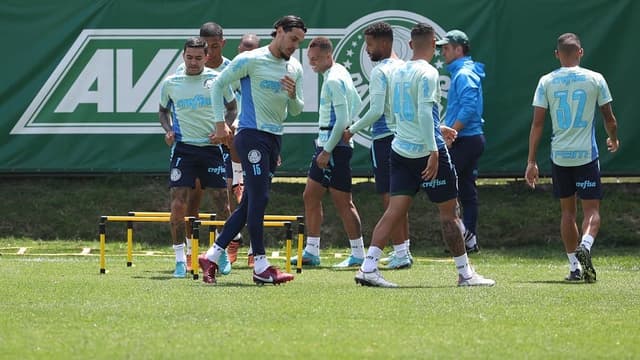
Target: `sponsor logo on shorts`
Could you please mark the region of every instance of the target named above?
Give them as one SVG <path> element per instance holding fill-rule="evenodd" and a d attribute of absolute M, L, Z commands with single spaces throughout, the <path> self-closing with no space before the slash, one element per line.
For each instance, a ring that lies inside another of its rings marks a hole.
<path fill-rule="evenodd" d="M 592 188 L 596 188 L 596 182 L 587 180 L 580 182 L 576 182 L 576 187 L 579 188 L 583 189 Z"/>
<path fill-rule="evenodd" d="M 445 186 L 447 183 L 448 182 L 444 179 L 434 179 L 430 181 L 426 181 L 421 184 L 422 188 L 428 189 L 426 188 L 432 188 L 434 189 L 438 187 Z"/>
<path fill-rule="evenodd" d="M 219 167 L 208 168 L 208 173 L 213 173 L 217 175 L 226 174 L 226 170 L 224 166 L 217 166 Z"/>
<path fill-rule="evenodd" d="M 176 181 L 180 180 L 182 176 L 182 174 L 181 170 L 177 168 L 173 168 L 171 171 L 170 176 L 170 180 L 175 182 Z"/>
<path fill-rule="evenodd" d="M 250 150 L 248 154 L 248 159 L 250 163 L 255 164 L 259 163 L 261 160 L 262 156 L 260 152 L 260 151 L 253 149 L 254 150 Z"/>

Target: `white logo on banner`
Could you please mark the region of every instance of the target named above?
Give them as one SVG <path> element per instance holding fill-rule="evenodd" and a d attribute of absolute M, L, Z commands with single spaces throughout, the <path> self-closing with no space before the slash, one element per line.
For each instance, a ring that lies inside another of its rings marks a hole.
<path fill-rule="evenodd" d="M 10 134 L 163 134 L 163 130 L 154 116 L 158 111 L 161 80 L 174 73 L 181 61 L 182 44 L 185 39 L 198 33 L 196 29 L 85 29 L 80 34 L 12 129 Z M 325 36 L 337 42 L 335 58 L 349 70 L 362 96 L 367 92 L 369 74 L 374 65 L 366 54 L 362 32 L 367 25 L 378 21 L 387 21 L 394 27 L 394 50 L 405 59 L 410 55 L 408 43 L 411 28 L 415 23 L 424 22 L 433 26 L 439 38 L 446 32 L 431 20 L 421 15 L 406 11 L 390 10 L 372 13 L 357 20 L 345 28 L 309 29 L 307 33 L 308 39 L 318 36 Z M 306 49 L 301 48 L 294 54 L 304 66 L 303 90 L 305 97 L 304 113 L 310 113 L 309 117 L 318 110 L 319 78 L 312 70 L 307 62 Z M 284 133 L 303 134 L 317 134 L 317 122 L 301 122 L 285 122 Z M 225 38 L 239 40 L 244 33 L 252 32 L 266 39 L 270 38 L 271 28 L 259 29 L 225 29 Z M 155 41 L 159 45 L 154 55 L 135 48 L 139 45 L 146 48 Z M 357 135 L 354 140 L 366 146 L 370 143 L 368 137 Z M 168 43 L 178 44 L 175 48 L 166 48 Z"/>

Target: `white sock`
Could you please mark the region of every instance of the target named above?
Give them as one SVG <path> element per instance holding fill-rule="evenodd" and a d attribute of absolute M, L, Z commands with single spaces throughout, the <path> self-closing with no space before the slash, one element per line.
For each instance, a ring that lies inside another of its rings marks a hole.
<path fill-rule="evenodd" d="M 232 185 L 243 184 L 243 171 L 241 163 L 233 162 L 232 160 L 232 168 L 233 174 Z"/>
<path fill-rule="evenodd" d="M 363 259 L 365 256 L 363 239 L 361 235 L 359 238 L 351 240 L 352 239 L 349 240 L 351 249 L 351 253 L 353 257 L 361 259 Z"/>
<path fill-rule="evenodd" d="M 371 245 L 368 249 L 367 254 L 361 267 L 361 271 L 366 272 L 372 272 L 376 270 L 378 262 L 383 250 L 379 248 Z"/>
<path fill-rule="evenodd" d="M 591 249 L 591 248 L 595 240 L 594 237 L 588 234 L 584 234 L 582 238 L 581 245 L 583 245 L 590 253 Z"/>
<path fill-rule="evenodd" d="M 191 255 L 192 253 L 192 241 L 190 237 L 186 237 L 186 253 L 187 255 Z"/>
<path fill-rule="evenodd" d="M 307 237 L 307 242 L 305 247 L 305 251 L 310 254 L 315 256 L 319 256 L 320 238 L 321 237 Z"/>
<path fill-rule="evenodd" d="M 249 245 L 247 255 L 252 255 L 253 253 L 252 247 L 250 243 Z"/>
<path fill-rule="evenodd" d="M 186 263 L 186 258 L 184 250 L 185 245 L 182 243 L 183 244 L 173 245 L 173 250 L 174 248 L 176 262 L 181 262 Z"/>
<path fill-rule="evenodd" d="M 255 258 L 254 271 L 257 275 L 265 271 L 270 265 L 266 256 L 267 255 L 256 255 Z"/>
<path fill-rule="evenodd" d="M 570 252 L 572 253 L 567 253 L 567 255 L 569 262 L 570 271 L 572 272 L 578 269 L 582 270 L 581 266 L 576 256 L 576 253 L 574 252 Z"/>
<path fill-rule="evenodd" d="M 216 244 L 215 244 L 207 250 L 206 255 L 207 259 L 217 264 L 221 255 L 225 250 Z"/>
<path fill-rule="evenodd" d="M 393 245 L 395 256 L 399 258 L 402 257 L 406 256 L 408 254 L 408 250 L 405 242 L 402 243 L 397 245 Z"/>
<path fill-rule="evenodd" d="M 465 279 L 466 279 L 470 278 L 473 274 L 473 270 L 469 263 L 468 258 L 466 253 L 462 255 L 457 257 L 453 258 L 457 269 L 459 274 Z"/>
<path fill-rule="evenodd" d="M 406 249 L 409 254 L 410 252 L 410 239 L 408 239 L 404 241 L 405 246 L 406 244 Z"/>

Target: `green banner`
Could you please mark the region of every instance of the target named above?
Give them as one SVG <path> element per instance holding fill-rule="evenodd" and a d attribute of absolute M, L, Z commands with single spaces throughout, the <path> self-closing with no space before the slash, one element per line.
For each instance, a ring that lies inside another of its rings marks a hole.
<path fill-rule="evenodd" d="M 8 0 L 0 4 L 1 27 L 6 53 L 3 61 L 5 72 L 0 87 L 2 115 L 0 122 L 0 173 L 60 173 L 142 172 L 159 173 L 167 171 L 169 154 L 158 120 L 159 84 L 164 77 L 174 72 L 181 60 L 181 49 L 186 38 L 197 35 L 200 24 L 213 20 L 224 27 L 226 42 L 224 56 L 231 58 L 236 55 L 239 38 L 246 33 L 257 33 L 262 39 L 262 45 L 268 44 L 273 22 L 282 15 L 293 13 L 302 17 L 309 28 L 305 42 L 296 55 L 304 66 L 304 112 L 299 116 L 289 118 L 286 123 L 280 175 L 305 175 L 313 150 L 313 140 L 317 131 L 317 109 L 321 80 L 308 65 L 305 48 L 311 38 L 322 35 L 331 38 L 335 47 L 335 59 L 350 71 L 364 103 L 368 104 L 368 77 L 373 65 L 365 51 L 362 30 L 374 21 L 387 21 L 395 28 L 394 50 L 406 60 L 412 55 L 408 44 L 410 29 L 416 22 L 427 22 L 435 28 L 438 36 L 453 28 L 463 29 L 471 38 L 471 56 L 486 64 L 487 77 L 484 83 L 486 150 L 480 162 L 480 176 L 521 176 L 525 168 L 532 111 L 531 103 L 534 89 L 540 76 L 560 66 L 552 53 L 559 33 L 570 31 L 580 35 L 585 51 L 582 66 L 603 73 L 614 97 L 613 109 L 618 118 L 621 148 L 615 155 L 608 154 L 603 142 L 606 134 L 599 118 L 596 131 L 601 153 L 601 164 L 604 174 L 639 175 L 640 171 L 632 139 L 640 135 L 640 123 L 633 121 L 632 105 L 635 87 L 632 81 L 640 76 L 633 59 L 640 58 L 640 50 L 632 44 L 636 34 L 640 34 L 640 5 L 634 0 L 574 0 L 460 0 L 444 2 L 369 1 L 357 0 L 349 2 L 330 0 L 307 3 L 296 1 L 265 2 L 248 0 L 241 3 L 229 1 L 99 1 L 69 0 L 58 4 L 42 0 L 26 2 Z M 357 144 L 352 164 L 355 175 L 370 175 L 369 135 L 355 137 Z M 443 59 L 437 54 L 432 63 L 440 70 L 444 105 L 449 79 Z M 544 172 L 548 172 L 548 143 L 550 128 L 549 123 L 539 157 Z"/>

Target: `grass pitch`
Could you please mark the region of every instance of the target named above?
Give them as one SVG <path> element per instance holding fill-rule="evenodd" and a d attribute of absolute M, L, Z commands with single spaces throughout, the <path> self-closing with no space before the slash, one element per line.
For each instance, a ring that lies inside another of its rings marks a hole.
<path fill-rule="evenodd" d="M 84 247 L 97 248 L 96 243 L 66 242 L 31 242 L 27 240 L 0 239 L 0 359 L 93 359 L 236 358 L 311 359 L 522 358 L 635 358 L 640 356 L 640 286 L 637 248 L 594 250 L 594 265 L 599 273 L 596 284 L 568 284 L 562 280 L 568 271 L 562 250 L 557 246 L 484 251 L 471 257 L 478 272 L 498 281 L 494 288 L 457 288 L 455 266 L 439 249 L 426 250 L 410 270 L 384 271 L 385 278 L 401 285 L 399 289 L 366 288 L 354 285 L 355 270 L 337 271 L 329 267 L 340 260 L 333 257 L 335 251 L 323 250 L 323 267 L 304 270 L 293 282 L 278 286 L 255 286 L 243 257 L 230 275 L 219 277 L 217 286 L 208 286 L 199 281 L 172 278 L 173 259 L 168 252 L 143 257 L 146 249 L 136 249 L 133 267 L 127 268 L 125 254 L 117 243 L 110 246 L 107 259 L 108 274 L 100 275 L 98 257 L 94 255 L 76 255 Z M 28 247 L 24 255 L 16 255 L 20 247 Z M 282 260 L 273 259 L 271 263 L 284 267 Z"/>

